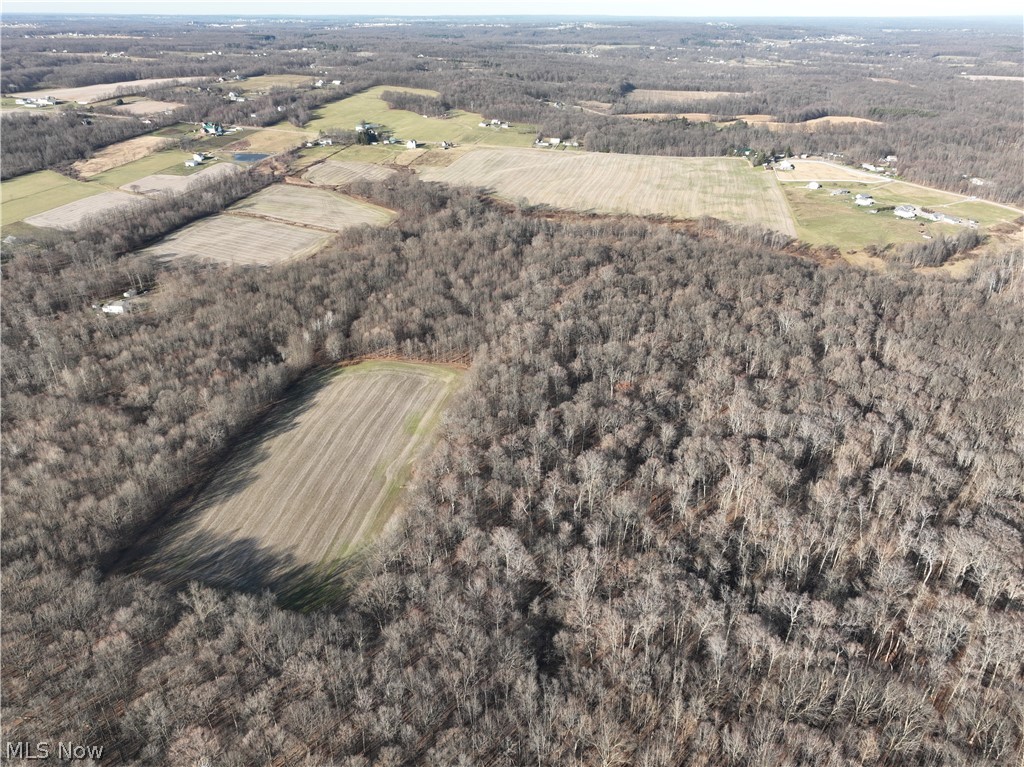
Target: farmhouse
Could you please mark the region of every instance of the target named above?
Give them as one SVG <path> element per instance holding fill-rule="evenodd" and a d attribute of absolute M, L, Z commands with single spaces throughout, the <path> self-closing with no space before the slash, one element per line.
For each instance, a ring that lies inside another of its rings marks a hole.
<path fill-rule="evenodd" d="M 900 218 L 911 220 L 916 218 L 917 213 L 915 206 L 905 204 L 897 206 L 894 210 L 894 215 Z"/>
<path fill-rule="evenodd" d="M 409 149 L 416 149 L 418 145 L 416 141 L 414 140 L 410 140 L 406 141 L 406 147 Z"/>
<path fill-rule="evenodd" d="M 820 183 L 812 181 L 812 182 L 808 183 L 806 188 L 813 190 L 821 189 L 823 187 Z"/>
<path fill-rule="evenodd" d="M 101 309 L 104 313 L 118 315 L 132 312 L 139 308 L 136 302 L 126 299 L 122 299 L 101 305 Z"/>
<path fill-rule="evenodd" d="M 856 205 L 863 206 L 872 206 L 875 202 L 873 198 L 869 195 L 857 194 L 854 201 Z"/>
<path fill-rule="evenodd" d="M 791 171 L 795 170 L 795 166 L 792 162 L 784 161 L 780 162 L 774 166 L 776 170 L 783 171 Z"/>

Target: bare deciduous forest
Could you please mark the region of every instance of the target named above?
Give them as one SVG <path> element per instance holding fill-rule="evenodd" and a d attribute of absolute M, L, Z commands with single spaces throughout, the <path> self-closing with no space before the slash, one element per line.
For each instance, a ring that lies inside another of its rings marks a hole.
<path fill-rule="evenodd" d="M 1024 750 L 1024 397 L 1024 269 L 1019 245 L 982 255 L 964 280 L 917 272 L 898 262 L 879 272 L 805 259 L 776 234 L 704 220 L 672 224 L 635 218 L 556 214 L 499 205 L 476 192 L 421 182 L 406 174 L 349 185 L 347 192 L 399 213 L 390 227 L 347 229 L 317 256 L 264 269 L 158 264 L 134 253 L 153 240 L 271 183 L 274 173 L 256 170 L 77 233 L 26 237 L 4 247 L 2 328 L 3 594 L 3 716 L 6 741 L 102 744 L 104 765 L 235 765 L 1010 765 Z M 588 150 L 707 155 L 789 141 L 794 152 L 835 147 L 851 158 L 909 154 L 908 177 L 956 190 L 962 173 L 999 181 L 997 199 L 1021 201 L 1020 123 L 985 100 L 989 83 L 946 76 L 942 56 L 978 56 L 974 72 L 1001 74 L 1021 58 L 1012 30 L 981 26 L 972 34 L 901 30 L 887 47 L 847 54 L 883 78 L 901 56 L 919 95 L 878 108 L 930 110 L 943 99 L 950 116 L 889 115 L 882 129 L 846 127 L 789 135 L 757 129 L 638 122 L 551 105 L 591 99 L 627 109 L 632 88 L 736 91 L 729 112 L 761 108 L 789 120 L 809 109 L 869 116 L 877 103 L 869 87 L 814 73 L 784 89 L 776 69 L 732 68 L 712 79 L 699 63 L 711 45 L 721 58 L 752 38 L 808 37 L 808 31 L 627 24 L 613 30 L 577 26 L 553 49 L 560 32 L 532 26 L 467 30 L 425 25 L 418 31 L 270 27 L 237 34 L 199 26 L 189 47 L 283 51 L 264 66 L 283 72 L 318 62 L 364 84 L 434 87 L 451 106 L 584 136 Z M 360 559 L 336 571 L 299 567 L 280 577 L 273 552 L 242 542 L 227 547 L 246 568 L 246 582 L 173 584 L 136 568 L 140 545 L 187 508 L 187 500 L 245 436 L 279 408 L 309 374 L 340 362 L 374 355 L 471 364 L 393 529 Z M 63 73 L 67 60 L 4 32 L 4 89 L 222 71 L 195 56 L 148 61 L 151 45 L 131 42 L 137 63 Z M 150 291 L 145 312 L 108 318 L 90 305 L 130 287 Z M 593 46 L 669 39 L 693 73 L 665 74 L 666 50 Z M 12 149 L 4 121 L 3 166 L 35 169 L 33 132 Z M 840 74 L 843 45 L 816 27 L 812 47 Z M 109 39 L 62 38 L 79 52 L 108 49 Z M 322 90 L 288 102 L 312 111 Z M 43 165 L 88 153 L 91 139 Z M 945 142 L 970 144 L 955 163 Z"/>

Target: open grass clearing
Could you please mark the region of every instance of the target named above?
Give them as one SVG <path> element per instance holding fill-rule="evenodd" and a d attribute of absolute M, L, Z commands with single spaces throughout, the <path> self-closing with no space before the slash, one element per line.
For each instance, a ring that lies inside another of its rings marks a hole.
<path fill-rule="evenodd" d="M 401 501 L 417 460 L 429 447 L 443 410 L 460 381 L 460 372 L 447 366 L 371 361 L 336 369 L 308 380 L 271 418 L 218 469 L 180 524 L 171 529 L 153 559 L 173 562 L 191 578 L 244 581 L 250 560 L 233 554 L 259 549 L 284 566 L 326 566 L 355 553 L 379 533 Z"/>
<path fill-rule="evenodd" d="M 141 252 L 154 256 L 160 260 L 192 259 L 217 262 L 227 265 L 244 265 L 267 266 L 310 255 L 321 249 L 333 237 L 330 233 L 257 218 L 226 214 L 220 214 L 202 220 L 181 229 Z"/>
<path fill-rule="evenodd" d="M 154 174 L 124 185 L 119 189 L 137 194 L 150 195 L 155 195 L 167 193 L 182 193 L 201 184 L 241 172 L 238 166 L 227 163 L 218 163 L 197 169 L 199 171 L 188 175 L 166 174 Z"/>
<path fill-rule="evenodd" d="M 73 165 L 74 170 L 83 177 L 90 178 L 104 172 L 148 156 L 164 148 L 172 142 L 170 138 L 153 135 L 144 135 L 104 147 L 88 159 L 76 161 Z"/>
<path fill-rule="evenodd" d="M 179 78 L 153 78 L 100 84 L 78 87 L 58 87 L 46 89 L 42 89 L 8 95 L 16 98 L 39 97 L 52 96 L 63 101 L 72 101 L 81 104 L 87 104 L 115 97 L 123 93 L 137 92 L 148 89 L 171 84 L 192 82 L 207 79 L 203 77 L 181 77 Z"/>
<path fill-rule="evenodd" d="M 4 227 L 64 205 L 102 193 L 102 188 L 68 178 L 54 171 L 44 170 L 17 177 L 0 183 L 0 222 Z"/>
<path fill-rule="evenodd" d="M 315 184 L 329 186 L 340 186 L 360 180 L 377 181 L 384 180 L 392 175 L 397 171 L 384 165 L 365 162 L 341 162 L 333 160 L 327 160 L 310 169 L 302 177 Z"/>
<path fill-rule="evenodd" d="M 449 118 L 431 118 L 404 110 L 393 110 L 379 96 L 386 91 L 404 91 L 427 95 L 437 95 L 435 91 L 388 86 L 379 86 L 319 108 L 305 128 L 316 131 L 344 130 L 351 131 L 363 121 L 382 125 L 402 141 L 413 140 L 420 142 L 438 143 L 445 141 L 461 144 L 528 147 L 535 141 L 536 130 L 534 126 L 513 124 L 508 130 L 495 127 L 479 127 L 482 116 L 454 109 Z"/>
<path fill-rule="evenodd" d="M 327 190 L 289 184 L 275 184 L 233 205 L 228 211 L 236 213 L 242 212 L 288 223 L 299 224 L 336 231 L 364 224 L 384 226 L 396 216 L 393 211 Z"/>
<path fill-rule="evenodd" d="M 136 196 L 120 192 L 106 191 L 24 218 L 25 223 L 38 227 L 74 230 L 86 225 L 93 225 L 106 218 L 115 216 L 119 211 L 124 211 L 141 204 L 141 200 Z"/>
<path fill-rule="evenodd" d="M 571 210 L 691 218 L 706 215 L 737 223 L 761 225 L 783 233 L 796 235 L 791 216 L 772 174 L 753 168 L 742 158 L 690 158 L 551 151 L 482 149 L 470 152 L 448 167 L 425 167 L 418 170 L 425 180 L 482 187 L 509 201 L 525 200 L 530 204 Z"/>

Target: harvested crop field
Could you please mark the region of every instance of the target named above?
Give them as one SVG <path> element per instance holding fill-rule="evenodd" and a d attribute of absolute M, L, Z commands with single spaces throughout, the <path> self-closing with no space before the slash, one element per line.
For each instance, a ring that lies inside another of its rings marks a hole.
<path fill-rule="evenodd" d="M 184 105 L 180 103 L 160 101 L 146 98 L 145 98 L 113 107 L 114 111 L 139 116 L 145 116 L 174 110 Z"/>
<path fill-rule="evenodd" d="M 119 189 L 145 195 L 155 195 L 163 193 L 181 193 L 198 185 L 220 178 L 240 173 L 241 169 L 234 165 L 227 163 L 220 163 L 204 168 L 196 173 L 189 175 L 154 174 L 123 185 Z"/>
<path fill-rule="evenodd" d="M 846 166 L 820 160 L 811 160 L 795 159 L 791 161 L 795 169 L 791 171 L 775 171 L 780 182 L 805 182 L 816 181 L 824 183 L 828 181 L 881 182 L 889 180 L 877 174 Z"/>
<path fill-rule="evenodd" d="M 237 203 L 230 208 L 230 212 L 242 212 L 270 219 L 335 231 L 363 224 L 382 226 L 390 222 L 394 215 L 392 211 L 327 190 L 287 184 L 278 184 L 267 188 Z"/>
<path fill-rule="evenodd" d="M 245 580 L 253 548 L 262 551 L 280 565 L 327 565 L 355 552 L 378 534 L 400 503 L 415 460 L 425 452 L 446 404 L 461 379 L 458 371 L 443 366 L 375 361 L 340 368 L 311 380 L 217 471 L 190 509 L 189 518 L 170 534 L 155 559 L 175 561 L 188 570 L 188 577 Z"/>
<path fill-rule="evenodd" d="M 88 159 L 76 161 L 73 165 L 74 170 L 83 177 L 90 178 L 113 168 L 124 165 L 152 154 L 172 143 L 170 139 L 153 135 L 144 135 L 108 146 L 97 152 Z"/>
<path fill-rule="evenodd" d="M 793 123 L 777 122 L 765 122 L 766 127 L 777 130 L 794 129 L 812 131 L 832 125 L 853 125 L 873 127 L 885 124 L 871 119 L 849 116 L 827 116 L 813 119 L 802 122 Z"/>
<path fill-rule="evenodd" d="M 197 222 L 177 231 L 142 252 L 166 261 L 184 258 L 213 261 L 229 265 L 254 265 L 267 266 L 314 253 L 323 247 L 331 237 L 330 233 L 250 217 L 221 214 Z"/>
<path fill-rule="evenodd" d="M 512 201 L 524 199 L 533 204 L 571 210 L 691 218 L 707 215 L 738 223 L 755 223 L 792 236 L 796 232 L 785 201 L 772 175 L 739 158 L 687 158 L 528 150 L 481 150 L 470 152 L 448 167 L 425 167 L 419 171 L 425 180 L 484 187 L 499 196 Z"/>
<path fill-rule="evenodd" d="M 377 164 L 361 162 L 343 162 L 327 160 L 310 169 L 302 177 L 315 184 L 327 186 L 340 186 L 360 180 L 378 181 L 386 179 L 395 173 L 394 169 Z"/>
<path fill-rule="evenodd" d="M 80 104 L 85 104 L 112 98 L 122 93 L 129 92 L 136 92 L 150 88 L 175 83 L 183 83 L 206 79 L 202 77 L 183 77 L 179 78 L 155 78 L 100 84 L 78 87 L 57 87 L 7 95 L 18 98 L 53 96 L 59 100 L 68 101 L 74 101 Z"/>
<path fill-rule="evenodd" d="M 24 222 L 33 226 L 73 230 L 88 224 L 94 224 L 105 218 L 143 203 L 138 197 L 120 192 L 102 192 L 102 193 L 69 203 L 26 218 Z"/>

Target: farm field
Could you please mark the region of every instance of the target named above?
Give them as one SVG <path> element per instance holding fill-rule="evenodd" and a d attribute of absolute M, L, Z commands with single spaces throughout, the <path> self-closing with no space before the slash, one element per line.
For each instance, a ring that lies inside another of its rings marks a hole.
<path fill-rule="evenodd" d="M 151 155 L 172 142 L 169 138 L 152 135 L 144 135 L 108 146 L 96 152 L 88 159 L 76 161 L 73 165 L 74 170 L 83 177 L 90 178 L 104 172 Z"/>
<path fill-rule="evenodd" d="M 154 174 L 124 185 L 119 189 L 143 195 L 152 195 L 171 192 L 176 193 L 181 193 L 198 184 L 241 172 L 238 166 L 227 163 L 218 163 L 201 168 L 198 172 L 187 175 L 165 174 Z"/>
<path fill-rule="evenodd" d="M 53 96 L 58 99 L 65 101 L 74 101 L 80 104 L 86 104 L 100 101 L 117 96 L 119 89 L 134 90 L 141 90 L 171 83 L 184 83 L 207 79 L 203 77 L 182 77 L 178 78 L 153 78 L 68 88 L 60 87 L 36 90 L 8 95 L 17 98 Z"/>
<path fill-rule="evenodd" d="M 317 78 L 309 75 L 283 74 L 276 74 L 272 75 L 263 75 L 249 78 L 239 81 L 231 81 L 221 84 L 230 87 L 237 92 L 266 92 L 273 88 L 292 88 L 304 85 L 311 86 Z"/>
<path fill-rule="evenodd" d="M 394 174 L 395 170 L 383 165 L 366 162 L 342 162 L 328 159 L 304 173 L 303 178 L 315 184 L 330 186 L 339 186 L 359 180 L 365 180 L 374 181 L 383 180 Z"/>
<path fill-rule="evenodd" d="M 92 223 L 110 214 L 141 204 L 141 200 L 137 197 L 126 193 L 105 191 L 25 218 L 23 222 L 33 226 L 73 230 Z"/>
<path fill-rule="evenodd" d="M 317 134 L 313 132 L 302 132 L 272 128 L 265 128 L 256 131 L 228 144 L 223 147 L 224 152 L 246 152 L 270 154 L 277 154 L 295 148 L 303 146 L 304 142 L 317 138 Z"/>
<path fill-rule="evenodd" d="M 794 171 L 775 171 L 779 181 L 784 183 L 791 182 L 807 182 L 816 181 L 823 183 L 832 181 L 867 182 L 881 183 L 889 180 L 884 177 L 858 169 L 821 160 L 813 160 L 793 159 Z"/>
<path fill-rule="evenodd" d="M 751 167 L 747 161 L 739 158 L 684 158 L 586 153 L 564 153 L 545 150 L 481 150 L 469 152 L 448 167 L 424 167 L 418 170 L 425 180 L 483 187 L 508 200 L 526 199 L 530 204 L 573 210 L 691 218 L 707 215 L 738 223 L 756 223 L 786 234 L 797 234 L 787 207 L 772 174 Z"/>
<path fill-rule="evenodd" d="M 350 131 L 362 121 L 380 124 L 392 131 L 397 139 L 436 143 L 446 141 L 462 144 L 475 144 L 501 146 L 531 146 L 536 136 L 536 127 L 514 124 L 508 129 L 478 127 L 483 118 L 478 114 L 454 110 L 451 117 L 446 119 L 424 117 L 413 112 L 391 109 L 379 96 L 385 91 L 404 91 L 436 96 L 436 91 L 388 86 L 378 86 L 345 99 L 318 108 L 305 128 L 313 131 L 337 129 Z"/>
<path fill-rule="evenodd" d="M 340 368 L 308 381 L 288 404 L 248 441 L 216 473 L 193 505 L 191 517 L 171 532 L 156 558 L 182 562 L 191 577 L 230 577 L 233 567 L 244 573 L 245 565 L 207 549 L 205 541 L 213 539 L 223 546 L 258 547 L 297 565 L 327 565 L 356 552 L 380 532 L 401 501 L 402 492 L 411 477 L 415 460 L 425 452 L 445 406 L 460 381 L 460 372 L 444 366 L 373 361 Z M 202 572 L 208 565 L 215 572 Z"/>
<path fill-rule="evenodd" d="M 194 223 L 181 229 L 142 251 L 164 261 L 186 258 L 219 262 L 228 265 L 252 265 L 267 266 L 314 253 L 324 246 L 331 237 L 330 233 L 244 216 L 221 214 Z"/>
<path fill-rule="evenodd" d="M 173 110 L 182 106 L 182 103 L 160 101 L 146 98 L 144 98 L 124 103 L 121 105 L 114 105 L 112 108 L 117 112 L 139 116 L 145 116 Z"/>
<path fill-rule="evenodd" d="M 192 153 L 176 149 L 166 149 L 108 169 L 93 176 L 89 181 L 114 189 L 128 185 L 155 174 L 188 175 L 203 168 L 187 168 L 183 163 L 192 158 Z"/>
<path fill-rule="evenodd" d="M 711 100 L 727 96 L 745 95 L 737 92 L 709 91 L 677 90 L 634 89 L 625 97 L 630 101 L 655 101 L 684 103 L 698 101 Z"/>
<path fill-rule="evenodd" d="M 71 179 L 53 171 L 43 170 L 0 182 L 0 213 L 0 224 L 6 226 L 43 213 L 57 207 L 99 194 L 105 190 L 86 183 Z"/>
<path fill-rule="evenodd" d="M 825 184 L 822 189 L 810 190 L 803 185 L 783 183 L 783 189 L 792 210 L 800 239 L 813 245 L 833 245 L 842 249 L 859 249 L 871 246 L 882 247 L 887 244 L 915 243 L 922 242 L 924 233 L 934 237 L 941 235 L 954 236 L 964 228 L 957 225 L 921 220 L 905 220 L 895 217 L 891 210 L 872 214 L 853 204 L 852 197 L 858 193 L 871 194 L 881 207 L 910 204 L 977 220 L 982 231 L 989 226 L 1015 220 L 1021 212 L 943 192 L 897 182 L 867 185 L 845 183 L 839 184 Z M 831 197 L 830 190 L 841 187 L 851 190 L 849 195 Z"/>
<path fill-rule="evenodd" d="M 337 231 L 353 226 L 365 224 L 382 226 L 390 222 L 394 216 L 393 211 L 327 190 L 287 184 L 275 184 L 233 205 L 228 212 L 253 214 L 264 218 Z"/>

